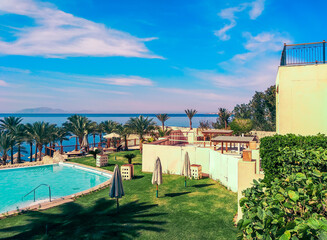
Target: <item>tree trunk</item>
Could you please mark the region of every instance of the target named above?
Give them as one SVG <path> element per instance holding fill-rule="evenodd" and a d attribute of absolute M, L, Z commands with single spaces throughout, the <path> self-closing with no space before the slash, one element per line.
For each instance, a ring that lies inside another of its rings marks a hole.
<path fill-rule="evenodd" d="M 13 164 L 13 146 L 11 144 L 11 164 Z"/>
<path fill-rule="evenodd" d="M 99 133 L 99 142 L 98 147 L 102 147 L 101 140 L 102 142 L 102 133 Z"/>
<path fill-rule="evenodd" d="M 78 149 L 78 138 L 77 140 L 78 137 L 76 135 L 76 140 L 75 151 L 79 150 Z"/>
<path fill-rule="evenodd" d="M 129 150 L 128 149 L 128 143 L 126 135 L 124 138 L 125 142 L 125 151 Z"/>
<path fill-rule="evenodd" d="M 192 130 L 192 120 L 191 119 L 189 120 L 190 126 L 190 130 Z"/>
<path fill-rule="evenodd" d="M 43 160 L 42 159 L 42 155 L 41 157 L 42 154 L 42 150 L 43 148 L 42 144 L 39 144 L 38 148 L 39 152 L 39 161 Z"/>
<path fill-rule="evenodd" d="M 225 129 L 227 129 L 227 121 L 225 119 Z"/>
<path fill-rule="evenodd" d="M 95 134 L 93 134 L 93 145 L 95 148 Z"/>
<path fill-rule="evenodd" d="M 2 157 L 3 157 L 3 165 L 6 165 L 7 155 L 7 153 L 4 153 Z"/>
<path fill-rule="evenodd" d="M 165 128 L 164 123 L 164 122 L 162 122 L 162 129 L 164 132 L 164 126 Z"/>
<path fill-rule="evenodd" d="M 19 143 L 18 148 L 18 153 L 17 162 L 20 163 L 21 161 L 21 146 Z"/>
<path fill-rule="evenodd" d="M 32 155 L 33 147 L 33 143 L 32 142 L 28 143 L 30 144 L 30 160 L 32 163 L 33 159 L 33 153 Z"/>
<path fill-rule="evenodd" d="M 62 144 L 63 140 L 60 140 L 60 153 L 63 154 L 63 148 Z"/>
<path fill-rule="evenodd" d="M 140 146 L 140 153 L 142 153 L 142 147 L 143 143 L 142 142 L 142 138 L 139 139 L 140 143 L 139 142 Z"/>
<path fill-rule="evenodd" d="M 35 150 L 35 163 L 37 160 L 37 154 L 38 148 L 38 144 L 36 141 Z M 31 160 L 32 162 L 32 159 Z"/>

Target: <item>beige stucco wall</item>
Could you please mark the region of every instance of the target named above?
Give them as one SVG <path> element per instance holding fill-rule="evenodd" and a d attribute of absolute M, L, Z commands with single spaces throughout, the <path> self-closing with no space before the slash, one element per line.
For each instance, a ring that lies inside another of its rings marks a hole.
<path fill-rule="evenodd" d="M 240 220 L 242 217 L 242 213 L 241 209 L 239 205 L 239 200 L 243 197 L 242 192 L 244 190 L 252 186 L 253 180 L 257 180 L 265 178 L 263 174 L 256 174 L 256 163 L 255 161 L 249 162 L 243 161 L 239 161 L 238 164 L 238 170 L 239 168 L 238 175 L 238 215 L 237 220 Z"/>
<path fill-rule="evenodd" d="M 318 133 L 323 133 L 327 134 L 327 112 L 325 109 L 327 105 L 327 64 L 320 64 L 316 65 L 294 66 L 281 66 L 279 69 L 276 81 L 276 87 L 278 87 L 278 92 L 276 96 L 276 121 L 277 133 L 282 134 L 292 133 L 304 135 L 314 135 Z"/>

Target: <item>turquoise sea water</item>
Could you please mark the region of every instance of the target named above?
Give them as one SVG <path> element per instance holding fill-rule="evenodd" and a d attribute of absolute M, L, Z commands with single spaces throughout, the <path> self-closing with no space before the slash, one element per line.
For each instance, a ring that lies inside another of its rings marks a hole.
<path fill-rule="evenodd" d="M 52 123 L 60 126 L 66 121 L 69 116 L 74 114 L 21 114 L 15 113 L 11 114 L 7 113 L 0 113 L 0 119 L 4 119 L 2 118 L 9 116 L 23 117 L 23 123 L 32 123 L 38 121 L 43 121 Z M 112 120 L 123 124 L 128 121 L 132 117 L 137 117 L 141 114 L 79 114 L 87 117 L 91 120 L 99 123 L 106 120 Z M 183 114 L 169 114 L 170 118 L 164 123 L 168 126 L 189 127 L 189 120 L 185 113 Z M 193 119 L 193 127 L 198 127 L 201 120 L 202 121 L 208 121 L 212 122 L 216 121 L 218 115 L 212 114 L 196 114 Z M 28 157 L 30 154 L 29 146 L 26 144 L 24 144 L 25 152 L 22 158 L 24 160 L 29 161 Z M 155 114 L 142 114 L 147 117 L 153 118 L 153 120 L 157 122 L 158 125 L 162 125 L 161 124 L 156 117 Z M 75 139 L 74 138 L 63 142 L 63 145 L 75 145 Z M 74 149 L 74 147 L 68 147 L 63 150 L 70 151 Z M 89 143 L 93 143 L 93 137 L 89 135 Z M 99 138 L 97 135 L 95 141 L 99 143 Z M 33 146 L 33 155 L 35 150 Z"/>
<path fill-rule="evenodd" d="M 23 199 L 21 198 L 40 184 L 46 184 L 50 185 L 52 198 L 57 198 L 69 195 L 83 191 L 98 185 L 108 180 L 111 177 L 105 174 L 103 176 L 100 172 L 90 171 L 81 168 L 73 167 L 68 164 L 56 165 L 52 165 L 11 169 L 0 170 L 0 213 L 2 213 L 33 204 L 33 193 L 32 193 Z M 42 186 L 36 190 L 36 201 L 45 200 L 49 200 L 49 190 L 47 186 Z"/>

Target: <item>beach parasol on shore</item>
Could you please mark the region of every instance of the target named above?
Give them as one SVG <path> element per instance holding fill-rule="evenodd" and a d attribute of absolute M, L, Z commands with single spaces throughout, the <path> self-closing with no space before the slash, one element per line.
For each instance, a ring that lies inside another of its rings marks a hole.
<path fill-rule="evenodd" d="M 161 185 L 162 183 L 162 168 L 160 158 L 158 157 L 155 163 L 152 177 L 152 183 L 153 185 L 156 184 L 156 196 L 158 199 L 158 185 Z"/>
<path fill-rule="evenodd" d="M 103 137 L 107 139 L 114 138 L 118 138 L 121 136 L 119 134 L 115 133 L 111 133 L 106 135 Z"/>
<path fill-rule="evenodd" d="M 118 164 L 115 167 L 110 190 L 109 195 L 112 198 L 116 198 L 117 202 L 117 213 L 119 210 L 119 204 L 118 199 L 125 195 L 123 187 L 122 179 Z"/>
<path fill-rule="evenodd" d="M 187 186 L 186 182 L 187 178 L 191 178 L 191 174 L 190 161 L 189 157 L 188 152 L 186 152 L 184 160 L 184 162 L 182 170 L 182 175 L 185 176 L 185 187 Z"/>

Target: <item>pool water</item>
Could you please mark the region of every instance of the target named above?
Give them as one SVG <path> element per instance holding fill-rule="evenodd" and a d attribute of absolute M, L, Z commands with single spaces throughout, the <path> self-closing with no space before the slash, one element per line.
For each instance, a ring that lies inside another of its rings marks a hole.
<path fill-rule="evenodd" d="M 27 196 L 23 198 L 23 196 L 41 184 L 48 184 L 51 188 L 51 195 L 52 199 L 63 197 L 89 189 L 98 185 L 108 180 L 111 176 L 108 174 L 88 168 L 80 167 L 70 164 L 63 163 L 65 164 L 60 164 L 21 168 L 0 170 L 0 213 L 4 213 L 8 211 L 19 209 L 25 207 L 34 203 L 34 196 L 33 192 Z M 36 202 L 49 199 L 49 188 L 46 186 L 40 186 L 36 191 Z"/>

